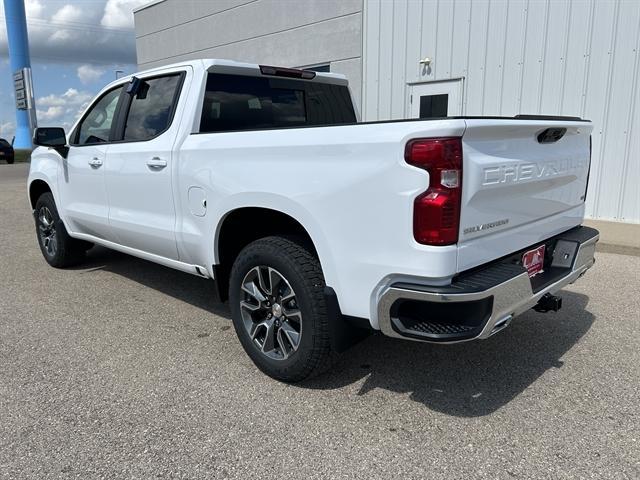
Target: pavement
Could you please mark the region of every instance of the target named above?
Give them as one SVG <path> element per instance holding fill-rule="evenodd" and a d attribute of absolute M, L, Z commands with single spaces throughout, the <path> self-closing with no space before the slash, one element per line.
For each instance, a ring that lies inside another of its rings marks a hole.
<path fill-rule="evenodd" d="M 64 271 L 48 267 L 39 252 L 25 191 L 26 165 L 0 166 L 0 479 L 47 478 L 303 478 L 307 479 L 552 478 L 640 479 L 640 256 L 598 253 L 595 267 L 563 293 L 564 305 L 559 313 L 540 314 L 531 311 L 516 319 L 511 326 L 488 340 L 450 346 L 441 346 L 394 340 L 375 334 L 338 357 L 332 371 L 299 385 L 287 385 L 271 380 L 255 369 L 235 337 L 227 306 L 215 304 L 208 281 L 101 248 L 93 248 L 84 266 Z"/>
<path fill-rule="evenodd" d="M 611 253 L 617 253 L 640 256 L 640 224 L 636 224 L 597 220 L 586 220 L 585 224 L 597 229 L 600 233 L 599 247 L 601 251 L 605 251 Z"/>

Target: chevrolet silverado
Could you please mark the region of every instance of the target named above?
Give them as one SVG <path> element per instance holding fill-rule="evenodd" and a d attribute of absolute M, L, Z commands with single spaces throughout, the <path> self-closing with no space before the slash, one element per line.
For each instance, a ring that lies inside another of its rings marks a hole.
<path fill-rule="evenodd" d="M 325 369 L 333 352 L 341 352 L 366 330 L 404 339 L 442 343 L 485 339 L 507 327 L 513 318 L 529 309 L 558 311 L 562 303 L 556 292 L 592 267 L 598 232 L 582 225 L 589 174 L 591 122 L 572 117 L 458 117 L 359 123 L 345 76 L 221 60 L 194 60 L 142 72 L 116 80 L 98 94 L 67 135 L 61 128 L 37 128 L 27 187 L 40 249 L 51 267 L 65 267 L 79 262 L 94 243 L 214 281 L 211 292 L 221 301 L 229 301 L 235 330 L 246 353 L 263 372 L 281 381 L 299 381 Z"/>

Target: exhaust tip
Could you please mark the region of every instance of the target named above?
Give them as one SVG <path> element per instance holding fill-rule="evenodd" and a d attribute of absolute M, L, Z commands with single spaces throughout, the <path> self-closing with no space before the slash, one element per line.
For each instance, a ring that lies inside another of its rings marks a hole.
<path fill-rule="evenodd" d="M 489 336 L 491 336 L 495 334 L 509 326 L 509 325 L 513 319 L 513 315 L 509 314 L 496 322 Z"/>
<path fill-rule="evenodd" d="M 557 312 L 561 309 L 562 305 L 562 298 L 548 293 L 541 297 L 537 304 L 532 308 L 538 312 L 545 313 L 551 311 Z"/>

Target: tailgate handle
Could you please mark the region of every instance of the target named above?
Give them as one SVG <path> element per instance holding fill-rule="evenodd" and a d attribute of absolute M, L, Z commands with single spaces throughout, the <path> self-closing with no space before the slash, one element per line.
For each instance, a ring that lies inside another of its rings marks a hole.
<path fill-rule="evenodd" d="M 555 143 L 563 137 L 567 130 L 566 128 L 548 128 L 538 134 L 537 139 L 539 143 L 544 144 L 551 143 Z"/>

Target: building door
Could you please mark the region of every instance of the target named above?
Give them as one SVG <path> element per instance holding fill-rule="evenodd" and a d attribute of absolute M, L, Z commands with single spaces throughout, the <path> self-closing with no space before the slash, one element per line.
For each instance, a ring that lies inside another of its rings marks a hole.
<path fill-rule="evenodd" d="M 409 106 L 410 118 L 433 118 L 462 115 L 462 79 L 424 83 L 411 85 L 409 91 Z"/>

